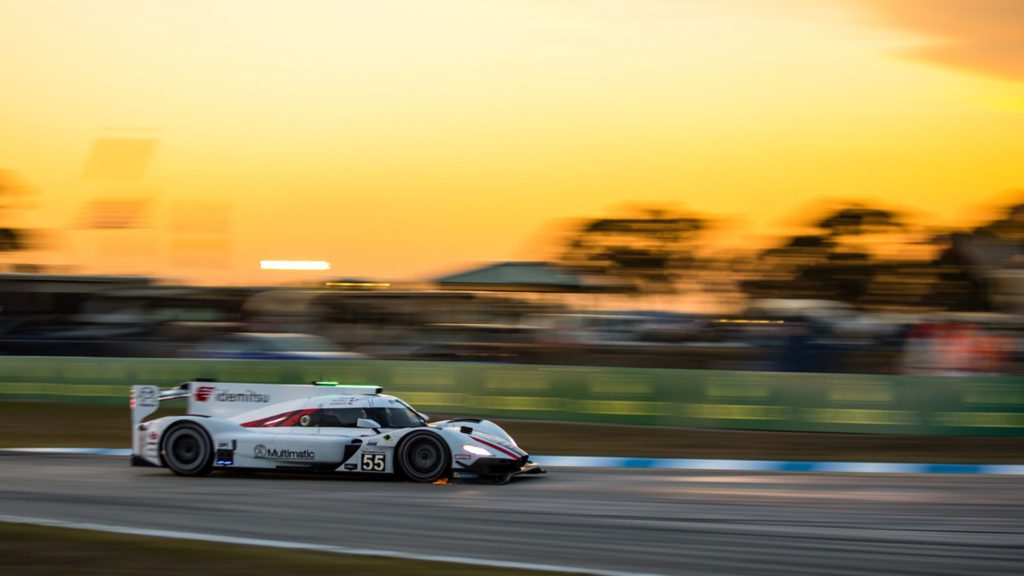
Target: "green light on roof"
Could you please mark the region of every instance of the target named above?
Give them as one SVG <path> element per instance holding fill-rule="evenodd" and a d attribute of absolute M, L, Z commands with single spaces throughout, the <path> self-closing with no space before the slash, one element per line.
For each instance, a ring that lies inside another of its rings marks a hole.
<path fill-rule="evenodd" d="M 318 381 L 311 383 L 316 386 L 335 387 L 343 387 L 351 389 L 359 389 L 372 390 L 372 393 L 379 393 L 382 389 L 381 387 L 374 385 L 362 385 L 342 384 L 337 381 Z"/>

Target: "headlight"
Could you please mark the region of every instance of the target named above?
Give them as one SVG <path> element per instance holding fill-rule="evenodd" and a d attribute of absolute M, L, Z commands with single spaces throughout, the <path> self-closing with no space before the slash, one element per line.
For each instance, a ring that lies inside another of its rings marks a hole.
<path fill-rule="evenodd" d="M 484 448 L 474 445 L 465 445 L 461 448 L 466 452 L 479 456 L 494 456 L 491 452 Z"/>

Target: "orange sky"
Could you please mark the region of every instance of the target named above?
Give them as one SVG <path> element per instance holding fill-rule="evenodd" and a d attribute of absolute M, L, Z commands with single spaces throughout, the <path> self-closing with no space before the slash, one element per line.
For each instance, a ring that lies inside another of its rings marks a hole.
<path fill-rule="evenodd" d="M 538 257 L 537 245 L 552 221 L 605 214 L 626 203 L 665 202 L 728 218 L 738 239 L 776 230 L 820 198 L 864 198 L 925 212 L 934 222 L 951 223 L 989 198 L 1024 185 L 1024 52 L 1024 9 L 1008 0 L 637 0 L 605 1 L 559 0 L 274 1 L 0 0 L 0 165 L 38 190 L 37 209 L 20 215 L 30 225 L 63 229 L 55 250 L 39 258 L 86 272 L 148 273 L 206 282 L 273 282 L 290 275 L 258 271 L 259 259 L 329 259 L 333 276 L 419 279 L 477 262 Z M 95 139 L 109 136 L 154 138 L 158 144 L 142 180 L 117 183 L 83 179 Z M 138 199 L 147 207 L 144 230 L 128 232 L 79 231 L 89 200 Z M 182 215 L 202 212 L 201 223 Z"/>

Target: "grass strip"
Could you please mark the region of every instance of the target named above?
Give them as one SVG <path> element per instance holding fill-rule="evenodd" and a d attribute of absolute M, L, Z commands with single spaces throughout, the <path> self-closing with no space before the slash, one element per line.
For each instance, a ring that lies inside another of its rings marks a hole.
<path fill-rule="evenodd" d="M 0 570 L 5 576 L 94 575 L 149 575 L 216 574 L 220 576 L 251 576 L 255 574 L 343 574 L 347 576 L 401 576 L 412 574 L 419 576 L 469 576 L 483 573 L 500 576 L 515 576 L 551 574 L 547 572 L 508 569 L 427 561 L 383 558 L 312 551 L 279 549 L 230 544 L 126 535 L 84 530 L 5 523 L 0 523 Z"/>
<path fill-rule="evenodd" d="M 556 455 L 779 460 L 809 460 L 1017 464 L 1024 463 L 1024 437 L 917 436 L 899 435 L 772 432 L 609 425 L 511 420 L 497 420 L 525 449 L 535 454 Z M 128 407 L 22 401 L 0 401 L 0 447 L 128 447 L 130 419 Z M 154 417 L 169 413 L 162 410 Z"/>

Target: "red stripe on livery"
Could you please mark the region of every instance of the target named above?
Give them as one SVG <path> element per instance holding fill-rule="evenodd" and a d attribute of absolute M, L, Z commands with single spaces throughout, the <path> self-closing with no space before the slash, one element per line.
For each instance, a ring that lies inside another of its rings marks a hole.
<path fill-rule="evenodd" d="M 285 420 L 276 426 L 284 427 L 293 426 L 298 423 L 302 416 L 306 415 L 311 414 L 317 411 L 316 409 L 309 409 L 305 410 L 301 410 L 294 413 Z"/>
<path fill-rule="evenodd" d="M 302 416 L 316 412 L 316 409 L 301 410 L 288 412 L 248 422 L 242 423 L 241 426 L 246 427 L 280 427 L 293 426 L 300 420 Z"/>
<path fill-rule="evenodd" d="M 470 436 L 473 440 L 480 443 L 497 450 L 507 455 L 512 458 L 518 459 L 520 456 L 505 448 L 496 444 L 479 438 L 474 436 Z"/>

